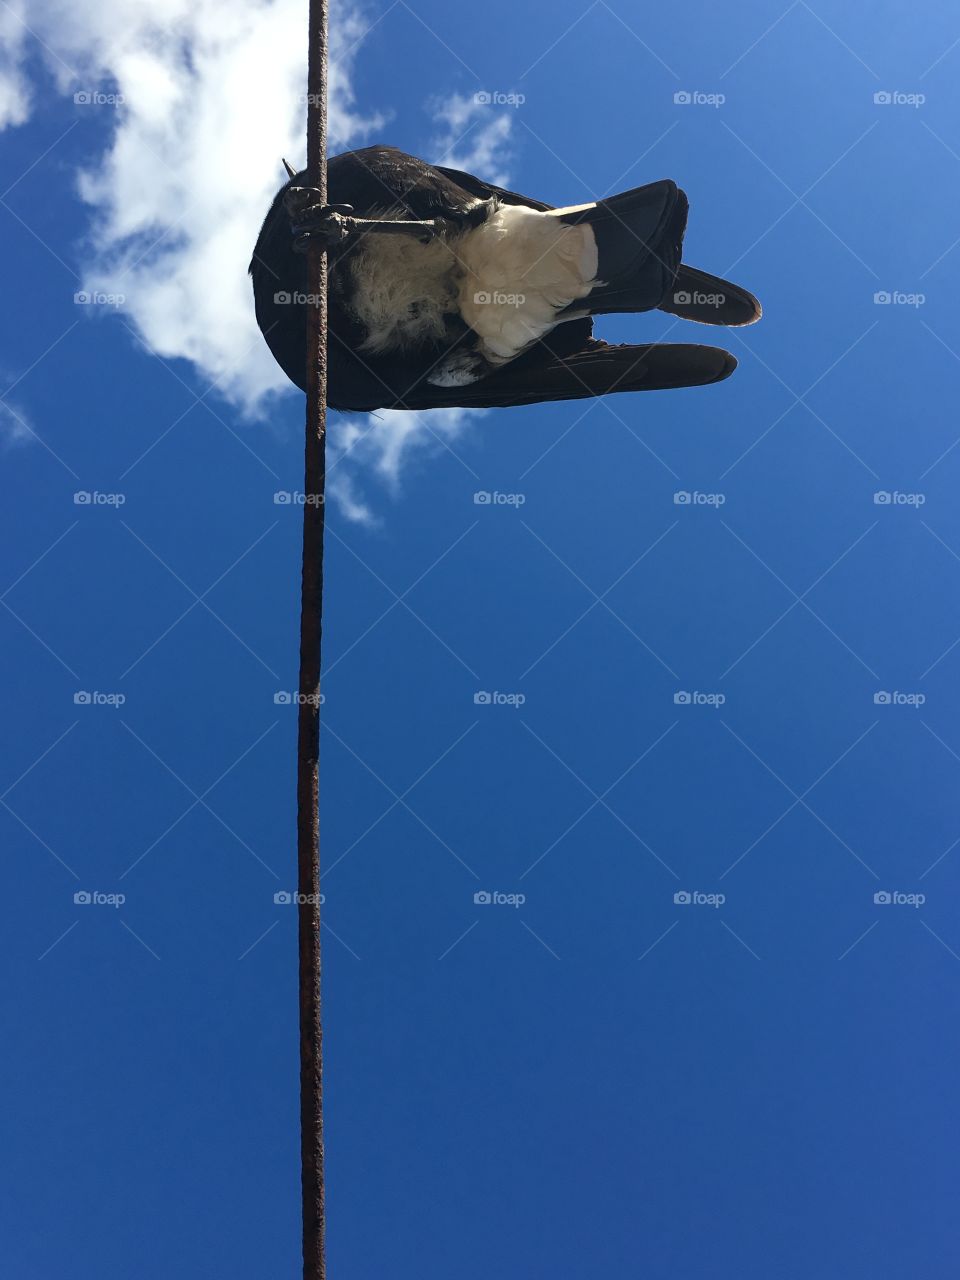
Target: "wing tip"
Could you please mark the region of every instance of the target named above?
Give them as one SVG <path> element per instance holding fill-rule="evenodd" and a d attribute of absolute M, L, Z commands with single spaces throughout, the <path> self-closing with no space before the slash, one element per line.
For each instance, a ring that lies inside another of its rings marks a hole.
<path fill-rule="evenodd" d="M 737 328 L 753 325 L 762 318 L 763 310 L 759 299 L 744 287 L 723 278 L 682 263 L 679 269 L 671 292 L 660 304 L 660 309 L 679 318 L 707 325 Z"/>
<path fill-rule="evenodd" d="M 740 361 L 731 353 L 720 348 L 716 348 L 716 350 L 723 358 L 714 381 L 717 382 L 723 381 L 730 377 L 736 370 Z"/>

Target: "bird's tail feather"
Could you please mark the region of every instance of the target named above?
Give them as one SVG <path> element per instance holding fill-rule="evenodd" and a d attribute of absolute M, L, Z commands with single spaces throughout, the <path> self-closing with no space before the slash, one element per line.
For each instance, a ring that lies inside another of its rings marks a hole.
<path fill-rule="evenodd" d="M 604 199 L 592 204 L 557 210 L 551 215 L 576 225 L 588 224 L 596 240 L 598 257 L 597 284 L 589 295 L 570 305 L 563 314 L 567 320 L 575 315 L 646 311 L 660 307 L 671 295 L 680 265 L 688 211 L 687 196 L 670 180 L 663 180 Z"/>

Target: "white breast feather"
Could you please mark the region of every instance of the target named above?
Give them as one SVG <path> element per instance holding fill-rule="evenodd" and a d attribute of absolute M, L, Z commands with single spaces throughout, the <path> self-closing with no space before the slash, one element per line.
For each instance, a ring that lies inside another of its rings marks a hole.
<path fill-rule="evenodd" d="M 445 331 L 444 316 L 456 312 L 458 264 L 450 246 L 439 237 L 424 245 L 412 237 L 373 234 L 365 237 L 361 248 L 351 256 L 350 267 L 353 277 L 352 309 L 368 332 L 361 349 L 376 353 L 441 340 Z"/>
<path fill-rule="evenodd" d="M 505 363 L 556 326 L 558 312 L 589 293 L 596 284 L 597 248 L 593 230 L 587 225 L 572 225 L 559 221 L 557 216 L 520 206 L 501 206 L 487 221 L 464 237 L 455 247 L 465 271 L 459 285 L 459 309 L 465 321 L 480 337 L 483 352 L 492 363 Z"/>
<path fill-rule="evenodd" d="M 451 241 L 439 237 L 423 245 L 414 238 L 368 235 L 347 262 L 353 284 L 351 307 L 368 333 L 360 349 L 374 353 L 403 349 L 444 338 L 447 316 L 458 312 L 480 339 L 480 353 L 492 364 L 506 363 L 556 326 L 558 313 L 595 288 L 598 256 L 595 236 L 590 226 L 562 223 L 556 215 L 518 206 L 500 206 L 482 225 Z M 457 382 L 477 376 L 457 367 Z M 396 216 L 393 210 L 377 211 L 377 216 Z"/>

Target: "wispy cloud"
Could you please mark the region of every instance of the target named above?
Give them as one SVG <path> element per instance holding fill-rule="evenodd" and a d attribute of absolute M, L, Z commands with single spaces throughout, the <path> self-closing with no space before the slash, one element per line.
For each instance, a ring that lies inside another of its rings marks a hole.
<path fill-rule="evenodd" d="M 10 0 L 0 8 L 0 130 L 24 123 L 30 115 L 32 100 L 29 83 L 23 69 L 28 32 L 24 18 L 24 5 L 22 0 Z"/>
<path fill-rule="evenodd" d="M 499 109 L 487 102 L 488 94 L 460 95 L 455 94 L 443 99 L 434 100 L 431 105 L 437 119 L 443 126 L 433 141 L 430 159 L 436 163 L 470 172 L 497 186 L 506 186 L 510 179 L 509 170 L 511 159 L 512 116 L 509 110 Z"/>
<path fill-rule="evenodd" d="M 5 450 L 21 446 L 34 441 L 36 437 L 24 411 L 20 408 L 4 402 L 0 402 L 0 449 Z"/>
<path fill-rule="evenodd" d="M 358 418 L 350 417 L 332 422 L 329 437 L 330 450 L 329 495 L 350 519 L 373 526 L 380 523 L 369 497 L 370 480 L 378 482 L 380 489 L 394 499 L 400 496 L 402 475 L 417 457 L 425 461 L 431 456 L 446 451 L 454 452 L 452 445 L 483 412 L 463 409 L 446 408 L 427 411 L 393 410 Z"/>

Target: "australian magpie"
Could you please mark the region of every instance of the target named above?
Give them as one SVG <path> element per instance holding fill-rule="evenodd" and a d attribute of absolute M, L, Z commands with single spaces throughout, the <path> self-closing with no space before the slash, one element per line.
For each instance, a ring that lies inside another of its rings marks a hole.
<path fill-rule="evenodd" d="M 634 391 L 704 385 L 725 379 L 737 366 L 733 356 L 718 347 L 681 344 L 613 345 L 592 338 L 593 315 L 654 310 L 714 325 L 747 325 L 760 318 L 760 303 L 744 289 L 680 262 L 689 202 L 673 181 L 663 180 L 587 204 L 559 208 L 488 184 L 467 173 L 429 164 L 389 146 L 374 146 L 329 158 L 327 206 L 313 201 L 306 173 L 293 175 L 273 200 L 250 262 L 257 321 L 275 358 L 293 383 L 305 388 L 307 275 L 303 245 L 313 235 L 328 247 L 328 404 L 336 409 L 366 411 L 380 408 L 499 407 Z M 381 222 L 379 232 L 357 223 L 348 235 L 338 211 Z"/>

